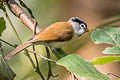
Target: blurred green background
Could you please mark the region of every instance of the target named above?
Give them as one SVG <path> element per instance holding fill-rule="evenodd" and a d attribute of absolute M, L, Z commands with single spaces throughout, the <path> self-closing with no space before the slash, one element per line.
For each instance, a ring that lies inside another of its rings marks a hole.
<path fill-rule="evenodd" d="M 89 28 L 91 32 L 93 28 L 94 29 L 100 24 L 103 22 L 106 22 L 113 19 L 120 18 L 120 4 L 119 6 L 120 1 L 119 0 L 113 1 L 115 0 L 93 0 L 95 1 L 89 0 L 22 0 L 32 11 L 41 28 L 45 28 L 49 26 L 51 24 L 60 21 L 67 21 L 70 17 L 77 16 L 78 16 L 84 20 L 88 24 L 88 28 Z M 86 59 L 90 60 L 96 57 L 104 56 L 102 53 L 102 51 L 106 45 L 96 45 L 90 40 L 89 33 L 88 33 L 79 38 L 75 39 L 65 46 L 63 47 L 64 51 L 68 53 L 68 54 L 75 53 L 79 54 L 80 55 Z M 17 76 L 16 76 L 15 80 L 40 80 L 40 78 L 38 74 L 33 71 L 31 63 L 29 61 L 22 51 L 21 54 L 16 55 L 15 57 L 8 61 L 8 62 L 12 69 L 16 72 Z M 16 17 L 7 9 L 7 11 L 19 35 L 23 42 L 23 43 L 33 36 L 31 31 L 22 24 L 20 20 Z M 13 44 L 17 44 L 20 45 L 20 44 L 11 27 L 10 26 L 10 25 L 6 18 L 6 23 L 7 27 L 5 31 L 3 33 L 1 39 L 3 39 Z M 71 77 L 67 71 L 67 70 L 62 67 L 52 64 L 52 69 L 54 74 L 59 74 L 59 76 L 55 78 L 51 78 L 51 80 L 72 80 Z M 113 72 L 117 74 L 120 74 L 119 67 L 119 63 L 116 63 L 112 64 L 108 64 L 100 66 L 96 66 L 97 68 L 105 73 L 109 72 Z M 48 70 L 47 62 L 43 60 L 39 59 L 40 68 L 45 77 L 46 73 L 47 75 L 47 68 Z M 46 52 L 43 45 L 38 45 L 37 48 L 38 51 L 44 55 L 46 55 Z M 6 55 L 13 50 L 13 48 L 5 44 L 4 45 L 4 50 L 6 54 Z M 0 15 L 5 17 L 1 10 Z M 116 80 L 114 79 L 116 78 L 112 77 L 113 80 Z M 118 25 L 119 27 L 119 23 L 115 25 Z M 52 54 L 53 58 L 56 58 L 53 56 Z"/>

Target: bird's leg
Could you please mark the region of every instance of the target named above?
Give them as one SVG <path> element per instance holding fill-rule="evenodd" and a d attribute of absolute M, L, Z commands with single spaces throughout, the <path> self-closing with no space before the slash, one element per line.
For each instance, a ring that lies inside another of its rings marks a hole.
<path fill-rule="evenodd" d="M 51 48 L 50 46 L 50 48 L 55 56 L 59 59 L 60 59 L 59 55 L 57 55 L 58 53 L 57 48 Z"/>
<path fill-rule="evenodd" d="M 59 59 L 66 56 L 68 55 L 60 48 L 51 48 L 52 51 L 55 56 Z"/>
<path fill-rule="evenodd" d="M 48 65 L 49 69 L 47 79 L 48 80 L 51 78 L 49 77 L 57 77 L 59 75 L 57 74 L 58 75 L 53 75 L 51 68 L 51 61 L 48 61 Z M 49 50 L 48 46 L 45 46 L 47 53 L 47 58 L 50 59 L 50 57 L 51 59 Z"/>

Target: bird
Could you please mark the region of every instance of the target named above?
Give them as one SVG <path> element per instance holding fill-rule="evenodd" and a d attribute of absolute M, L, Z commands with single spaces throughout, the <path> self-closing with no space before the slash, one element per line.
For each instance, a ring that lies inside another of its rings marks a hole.
<path fill-rule="evenodd" d="M 13 56 L 27 48 L 32 45 L 37 45 L 39 44 L 52 47 L 53 48 L 61 48 L 63 46 L 75 36 L 79 37 L 80 36 L 84 34 L 84 33 L 89 31 L 88 27 L 87 29 L 87 24 L 82 20 L 78 17 L 73 17 L 71 18 L 67 21 L 61 22 L 57 22 L 51 25 L 43 30 L 37 34 L 32 38 L 25 43 L 17 47 L 4 58 L 7 59 L 7 60 L 12 58 Z"/>

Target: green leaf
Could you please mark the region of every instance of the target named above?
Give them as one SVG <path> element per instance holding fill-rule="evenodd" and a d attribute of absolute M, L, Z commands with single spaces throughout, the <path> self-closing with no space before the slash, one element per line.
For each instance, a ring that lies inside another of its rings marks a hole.
<path fill-rule="evenodd" d="M 110 48 L 112 47 L 104 48 L 106 49 L 102 52 L 105 54 L 109 54 L 107 53 L 112 54 L 120 54 L 120 48 L 117 46 L 113 46 L 115 47 Z"/>
<path fill-rule="evenodd" d="M 105 29 L 98 29 L 94 31 L 91 33 L 91 37 L 92 41 L 96 43 L 97 44 L 105 43 L 109 44 L 116 45 L 116 42 L 119 41 L 115 39 L 119 39 L 120 40 L 119 36 L 120 38 L 120 28 L 108 27 L 103 28 Z"/>
<path fill-rule="evenodd" d="M 110 78 L 106 75 L 105 75 L 100 72 L 89 62 L 85 60 L 79 56 L 74 54 L 70 55 L 69 55 L 62 58 L 58 61 L 57 62 L 56 64 L 63 66 L 69 70 L 69 71 L 73 73 L 77 76 L 87 78 L 92 78 L 94 80 L 110 80 Z"/>
<path fill-rule="evenodd" d="M 96 65 L 97 64 L 101 64 L 112 63 L 118 61 L 120 61 L 120 56 L 105 56 L 107 57 L 102 57 L 96 58 L 96 59 L 92 61 L 92 64 Z"/>
<path fill-rule="evenodd" d="M 110 27 L 106 27 L 102 29 L 98 29 L 94 31 L 91 33 L 91 37 L 92 41 L 96 44 L 107 43 L 108 44 L 112 44 L 113 45 L 112 49 L 111 47 L 106 48 L 103 52 L 106 54 L 120 54 L 120 28 Z"/>
<path fill-rule="evenodd" d="M 1 36 L 3 31 L 6 29 L 5 22 L 3 17 L 1 17 L 0 20 L 0 36 Z"/>
<path fill-rule="evenodd" d="M 16 75 L 9 66 L 1 55 L 0 56 L 0 80 L 14 80 L 15 75 Z"/>

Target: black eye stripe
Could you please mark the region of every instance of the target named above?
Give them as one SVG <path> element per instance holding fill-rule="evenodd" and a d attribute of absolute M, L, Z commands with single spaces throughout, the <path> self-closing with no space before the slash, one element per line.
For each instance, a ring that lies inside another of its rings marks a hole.
<path fill-rule="evenodd" d="M 87 28 L 87 24 L 83 21 L 79 19 L 81 18 L 74 18 L 70 19 L 74 22 L 80 23 L 79 24 L 79 25 L 83 24 L 82 27 L 84 25 L 85 28 Z"/>
<path fill-rule="evenodd" d="M 79 19 L 75 18 L 76 19 L 72 19 L 72 21 L 81 23 L 81 21 Z"/>
<path fill-rule="evenodd" d="M 86 24 L 84 22 L 79 20 L 80 19 L 75 18 L 73 19 L 72 20 L 72 21 L 77 22 L 80 24 L 83 24 L 81 23 Z"/>

